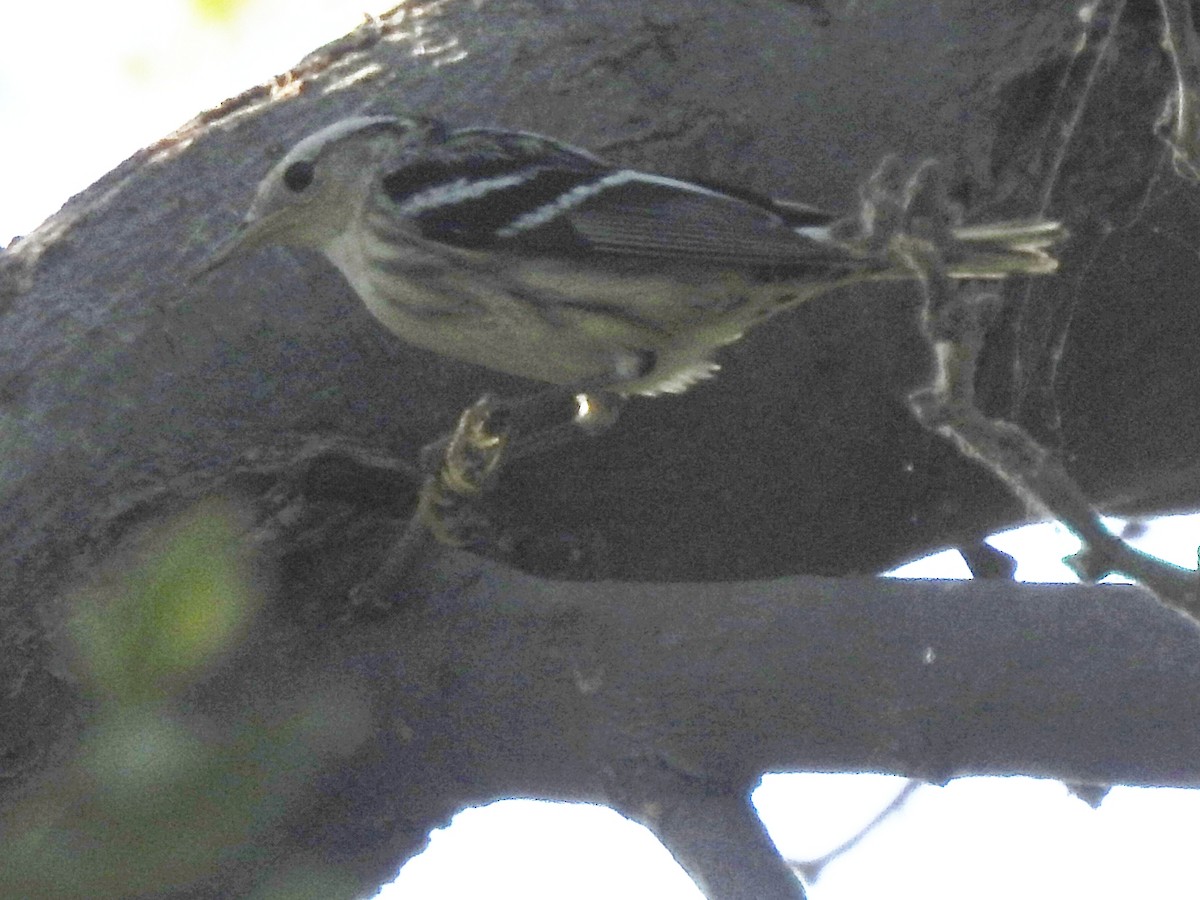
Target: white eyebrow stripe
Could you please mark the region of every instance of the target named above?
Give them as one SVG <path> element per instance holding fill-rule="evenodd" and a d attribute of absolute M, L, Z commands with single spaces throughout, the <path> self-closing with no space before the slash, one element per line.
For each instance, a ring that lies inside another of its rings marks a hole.
<path fill-rule="evenodd" d="M 595 181 L 580 185 L 565 192 L 553 201 L 518 217 L 496 232 L 500 237 L 510 237 L 545 224 L 561 214 L 610 188 L 632 182 L 648 183 L 672 188 L 678 190 L 726 200 L 731 199 L 728 195 L 691 183 L 666 177 L 651 175 L 633 170 L 623 169 L 611 173 Z"/>
<path fill-rule="evenodd" d="M 515 174 L 483 179 L 471 179 L 464 176 L 453 181 L 435 185 L 409 197 L 399 206 L 399 210 L 406 214 L 417 214 L 428 210 L 481 198 L 495 191 L 520 185 L 530 180 L 534 170 L 523 170 Z"/>

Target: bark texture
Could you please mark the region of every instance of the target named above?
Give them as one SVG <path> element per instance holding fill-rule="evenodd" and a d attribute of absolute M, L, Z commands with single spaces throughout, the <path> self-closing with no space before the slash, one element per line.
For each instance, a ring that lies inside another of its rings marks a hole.
<path fill-rule="evenodd" d="M 886 285 L 821 298 L 728 348 L 720 377 L 682 396 L 630 404 L 617 428 L 593 441 L 511 467 L 497 499 L 508 547 L 505 563 L 433 553 L 389 611 L 349 611 L 345 593 L 377 564 L 414 501 L 414 456 L 484 390 L 513 395 L 530 387 L 401 345 L 376 325 L 330 266 L 310 255 L 269 250 L 198 283 L 183 275 L 234 224 L 269 165 L 297 139 L 346 115 L 414 110 L 462 123 L 543 131 L 639 169 L 736 184 L 852 212 L 858 186 L 885 154 L 942 159 L 971 221 L 1042 214 L 1066 220 L 1073 234 L 1059 276 L 1008 285 L 1004 315 L 992 326 L 981 392 L 989 412 L 1022 422 L 1059 453 L 1099 506 L 1129 513 L 1194 509 L 1199 498 L 1198 209 L 1154 126 L 1173 85 L 1153 4 L 1100 2 L 1086 22 L 1064 4 L 855 2 L 809 6 L 776 0 L 571 2 L 446 0 L 406 4 L 138 154 L 0 256 L 0 772 L 0 822 L 29 824 L 70 797 L 87 798 L 86 761 L 114 707 L 79 670 L 76 618 L 125 577 L 167 522 L 213 495 L 236 509 L 236 552 L 260 604 L 229 643 L 155 700 L 154 714 L 127 733 L 174 722 L 230 793 L 262 799 L 237 810 L 246 828 L 112 888 L 112 895 L 238 896 L 309 873 L 338 897 L 370 892 L 461 806 L 507 795 L 600 800 L 650 825 L 713 897 L 798 897 L 745 809 L 745 793 L 764 770 L 889 771 L 941 780 L 965 773 L 1028 773 L 1092 783 L 1196 784 L 1198 643 L 1191 627 L 1132 588 L 1022 588 L 1005 581 L 949 586 L 801 577 L 867 574 L 927 551 L 956 544 L 981 563 L 980 537 L 1024 515 L 993 480 L 912 422 L 904 397 L 929 371 L 909 285 Z M 163 840 L 189 825 L 136 808 Z M 94 881 L 58 894 L 103 895 Z M 74 825 L 97 828 L 86 807 Z"/>

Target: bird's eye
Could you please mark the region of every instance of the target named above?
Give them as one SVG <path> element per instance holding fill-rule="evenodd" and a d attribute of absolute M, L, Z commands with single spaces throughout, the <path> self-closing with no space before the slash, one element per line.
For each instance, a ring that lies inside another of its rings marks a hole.
<path fill-rule="evenodd" d="M 299 161 L 288 166 L 284 171 L 282 177 L 283 182 L 288 189 L 298 193 L 303 191 L 312 183 L 314 176 L 314 167 L 312 163 L 307 161 Z"/>

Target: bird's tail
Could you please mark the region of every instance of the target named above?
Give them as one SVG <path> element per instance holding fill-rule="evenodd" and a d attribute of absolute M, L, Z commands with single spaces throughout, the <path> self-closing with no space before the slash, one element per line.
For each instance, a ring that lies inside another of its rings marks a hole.
<path fill-rule="evenodd" d="M 952 228 L 953 243 L 943 249 L 948 273 L 951 277 L 963 279 L 995 279 L 1014 274 L 1050 274 L 1058 269 L 1058 261 L 1050 252 L 1053 247 L 1066 238 L 1067 232 L 1061 223 L 1042 219 L 1018 220 Z"/>

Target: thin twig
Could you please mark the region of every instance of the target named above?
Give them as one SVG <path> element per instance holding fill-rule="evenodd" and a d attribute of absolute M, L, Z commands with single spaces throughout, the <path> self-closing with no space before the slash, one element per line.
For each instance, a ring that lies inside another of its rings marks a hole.
<path fill-rule="evenodd" d="M 917 779 L 910 779 L 884 809 L 854 835 L 824 855 L 816 859 L 804 861 L 791 859 L 787 860 L 788 865 L 809 885 L 815 884 L 824 870 L 828 865 L 854 848 L 873 831 L 889 818 L 904 807 L 916 789 L 926 783 Z"/>
<path fill-rule="evenodd" d="M 1163 46 L 1171 62 L 1175 76 L 1175 88 L 1159 121 L 1165 126 L 1170 122 L 1169 133 L 1164 137 L 1172 151 L 1174 167 L 1177 174 L 1193 181 L 1200 181 L 1200 41 L 1197 37 L 1193 20 L 1190 0 L 1158 0 L 1163 22 Z"/>
<path fill-rule="evenodd" d="M 952 442 L 962 454 L 983 464 L 1015 495 L 1035 511 L 1061 522 L 1081 540 L 1084 549 L 1069 561 L 1081 578 L 1095 580 L 1111 572 L 1122 572 L 1152 590 L 1163 603 L 1200 624 L 1200 580 L 1196 573 L 1170 564 L 1132 548 L 1106 528 L 1101 517 L 1055 455 L 1015 422 L 988 418 L 976 407 L 974 389 L 979 356 L 983 346 L 986 316 L 997 299 L 992 293 L 956 289 L 947 273 L 940 250 L 937 227 L 910 228 L 907 224 L 891 238 L 889 249 L 895 259 L 910 268 L 919 279 L 924 300 L 920 313 L 920 326 L 935 360 L 930 382 L 909 394 L 910 409 L 925 427 Z M 911 210 L 929 216 L 942 192 L 937 186 L 910 183 L 904 197 Z M 925 167 L 913 179 L 936 179 L 936 171 Z M 912 236 L 923 231 L 933 238 Z"/>

